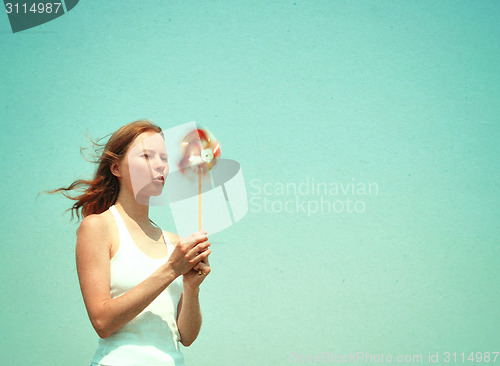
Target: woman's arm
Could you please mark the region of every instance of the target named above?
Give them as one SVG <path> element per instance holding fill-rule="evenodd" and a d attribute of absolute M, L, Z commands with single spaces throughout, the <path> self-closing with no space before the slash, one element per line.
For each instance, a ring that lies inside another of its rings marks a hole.
<path fill-rule="evenodd" d="M 208 261 L 208 256 L 193 269 L 183 275 L 183 293 L 179 302 L 178 309 L 178 315 L 177 324 L 181 338 L 181 342 L 184 346 L 188 347 L 194 342 L 198 335 L 202 324 L 202 318 L 199 300 L 199 286 L 211 270 Z M 198 273 L 198 268 L 203 272 L 200 276 Z"/>
<path fill-rule="evenodd" d="M 79 229 L 76 250 L 77 269 L 83 298 L 90 320 L 99 337 L 106 338 L 138 315 L 169 285 L 180 275 L 187 272 L 207 255 L 202 251 L 208 247 L 206 237 L 200 233 L 191 235 L 182 244 L 178 245 L 170 257 L 169 261 L 138 285 L 119 297 L 111 299 L 110 294 L 110 229 L 105 219 L 98 215 L 91 215 L 83 219 Z"/>
<path fill-rule="evenodd" d="M 202 319 L 198 295 L 199 293 L 199 289 L 194 292 L 186 292 L 184 289 L 178 308 L 178 319 L 177 323 L 180 335 L 181 335 L 181 343 L 186 347 L 190 346 L 198 336 L 201 327 Z"/>

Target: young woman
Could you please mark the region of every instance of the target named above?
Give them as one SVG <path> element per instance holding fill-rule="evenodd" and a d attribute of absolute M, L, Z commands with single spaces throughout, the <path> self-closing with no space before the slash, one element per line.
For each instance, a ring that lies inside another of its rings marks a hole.
<path fill-rule="evenodd" d="M 201 324 L 201 314 L 198 296 L 200 284 L 210 272 L 208 257 L 211 252 L 206 231 L 200 231 L 183 238 L 162 230 L 149 219 L 149 197 L 160 195 L 168 172 L 168 159 L 161 129 L 150 121 L 140 120 L 121 127 L 109 139 L 98 161 L 98 166 L 94 179 L 90 181 L 78 180 L 68 187 L 56 190 L 77 201 L 72 208 L 79 218 L 79 210 L 84 217 L 78 230 L 76 249 L 76 262 L 81 290 L 90 321 L 99 336 L 99 346 L 92 360 L 92 365 L 114 365 L 118 366 L 137 365 L 184 365 L 178 342 L 188 347 L 197 337 Z M 84 193 L 76 197 L 70 197 L 68 191 L 84 188 Z"/>

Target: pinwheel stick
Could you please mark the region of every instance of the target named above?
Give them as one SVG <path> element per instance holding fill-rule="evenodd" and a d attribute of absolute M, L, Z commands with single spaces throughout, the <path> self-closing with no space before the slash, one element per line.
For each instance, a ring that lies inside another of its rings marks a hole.
<path fill-rule="evenodd" d="M 199 231 L 203 230 L 202 229 L 202 207 L 201 188 L 201 166 L 198 166 L 198 194 L 199 214 Z M 199 269 L 198 272 L 199 275 L 201 275 L 203 270 Z"/>
<path fill-rule="evenodd" d="M 220 154 L 220 147 L 214 137 L 207 131 L 197 128 L 186 135 L 181 143 L 181 149 L 183 157 L 179 164 L 179 166 L 183 174 L 186 167 L 197 167 L 198 179 L 198 211 L 199 231 L 202 231 L 202 175 L 207 173 L 213 165 L 214 161 Z M 201 275 L 202 271 L 200 267 L 197 274 Z"/>
<path fill-rule="evenodd" d="M 198 165 L 198 194 L 199 212 L 199 229 L 201 232 L 202 228 L 202 207 L 201 188 L 201 178 L 202 178 L 201 174 L 202 174 L 200 165 L 199 167 Z"/>

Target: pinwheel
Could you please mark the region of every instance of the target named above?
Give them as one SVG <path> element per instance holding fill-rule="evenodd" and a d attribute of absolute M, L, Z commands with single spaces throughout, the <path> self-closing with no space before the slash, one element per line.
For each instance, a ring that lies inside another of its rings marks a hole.
<path fill-rule="evenodd" d="M 181 153 L 182 159 L 178 164 L 181 174 L 197 174 L 198 178 L 198 214 L 199 230 L 202 230 L 202 176 L 207 176 L 210 170 L 215 166 L 217 159 L 221 154 L 220 145 L 209 131 L 197 128 L 187 134 L 181 142 Z M 201 269 L 197 272 L 201 275 Z"/>
<path fill-rule="evenodd" d="M 205 129 L 201 129 L 195 122 L 188 122 L 163 131 L 169 163 L 169 173 L 165 180 L 164 192 L 176 227 L 176 234 L 182 237 L 190 234 L 197 229 L 205 229 L 211 236 L 231 226 L 243 218 L 248 211 L 248 206 L 245 183 L 240 165 L 237 161 L 221 157 L 221 147 L 213 135 Z"/>

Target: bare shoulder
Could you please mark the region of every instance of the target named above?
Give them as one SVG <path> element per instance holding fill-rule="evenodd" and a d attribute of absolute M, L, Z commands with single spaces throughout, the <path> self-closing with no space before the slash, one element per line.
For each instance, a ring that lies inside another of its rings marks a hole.
<path fill-rule="evenodd" d="M 80 224 L 78 230 L 77 245 L 77 249 L 83 247 L 88 248 L 98 246 L 103 247 L 102 243 L 108 244 L 107 248 L 109 251 L 109 246 L 111 234 L 111 227 L 110 214 L 109 210 L 99 214 L 92 214 L 85 217 Z"/>
<path fill-rule="evenodd" d="M 100 214 L 92 214 L 85 217 L 82 221 L 78 229 L 78 235 L 91 233 L 94 234 L 104 234 L 109 231 L 109 218 L 107 214 L 108 210 Z"/>

